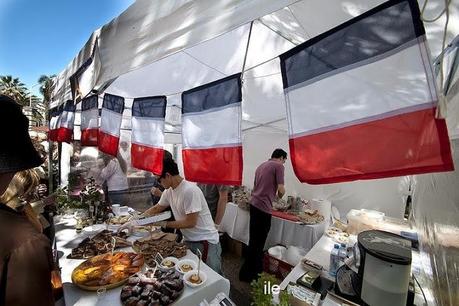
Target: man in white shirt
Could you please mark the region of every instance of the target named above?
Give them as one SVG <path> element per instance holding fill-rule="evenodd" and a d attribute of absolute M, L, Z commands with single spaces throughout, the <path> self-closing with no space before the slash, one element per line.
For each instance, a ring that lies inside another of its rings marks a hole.
<path fill-rule="evenodd" d="M 161 227 L 178 229 L 182 232 L 186 245 L 196 254 L 198 249 L 202 252 L 203 261 L 215 271 L 221 274 L 221 247 L 219 241 L 219 236 L 214 223 L 205 198 L 201 190 L 194 184 L 187 181 L 179 175 L 178 167 L 174 160 L 170 158 L 165 158 L 163 162 L 163 170 L 161 175 L 158 180 L 165 189 L 158 204 L 146 211 L 144 215 L 148 216 L 160 213 L 170 207 L 174 216 L 177 221 L 163 221 L 158 223 Z"/>

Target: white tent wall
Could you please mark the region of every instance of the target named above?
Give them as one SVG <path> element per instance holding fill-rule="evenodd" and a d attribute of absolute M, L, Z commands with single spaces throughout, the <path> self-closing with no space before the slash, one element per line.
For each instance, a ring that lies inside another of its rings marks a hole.
<path fill-rule="evenodd" d="M 321 0 L 250 0 L 227 0 L 223 1 L 203 0 L 158 1 L 138 0 L 127 10 L 107 24 L 93 33 L 83 48 L 67 67 L 58 76 L 52 106 L 62 103 L 70 96 L 70 86 L 68 79 L 90 56 L 97 38 L 99 47 L 96 51 L 95 65 L 92 77 L 86 77 L 87 83 L 84 88 L 99 88 L 108 82 L 124 74 L 220 35 L 258 18 L 272 30 L 295 43 L 300 43 L 368 10 L 385 1 L 379 0 L 329 0 L 325 2 Z M 440 53 L 445 16 L 435 22 L 426 24 L 427 37 L 430 42 L 432 52 L 435 56 Z M 450 41 L 459 31 L 459 5 L 454 0 L 450 7 L 450 22 L 446 40 Z M 444 0 L 429 0 L 424 16 L 431 18 L 437 15 L 444 7 Z M 420 7 L 424 4 L 424 0 L 419 0 Z"/>
<path fill-rule="evenodd" d="M 429 174 L 414 176 L 413 213 L 413 218 L 418 231 L 422 256 L 422 270 L 423 278 L 420 282 L 427 285 L 428 289 L 426 293 L 428 299 L 433 301 L 428 305 L 459 305 L 459 269 L 458 265 L 459 251 L 459 171 Z M 455 139 L 452 143 L 454 161 L 456 168 L 459 163 L 459 139 Z"/>

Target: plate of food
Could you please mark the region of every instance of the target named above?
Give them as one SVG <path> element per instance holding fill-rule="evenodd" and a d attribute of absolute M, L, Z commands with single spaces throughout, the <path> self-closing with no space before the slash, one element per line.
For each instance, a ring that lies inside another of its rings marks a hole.
<path fill-rule="evenodd" d="M 145 238 L 136 240 L 133 244 L 133 249 L 138 253 L 145 255 L 149 255 L 156 256 L 157 253 L 164 257 L 169 257 L 181 258 L 185 256 L 187 252 L 187 248 L 185 244 L 170 240 L 166 239 L 167 235 L 163 235 L 159 240 L 157 237 L 149 238 Z"/>
<path fill-rule="evenodd" d="M 180 296 L 184 289 L 184 284 L 180 273 L 179 273 L 173 269 L 168 270 L 150 269 L 143 273 L 140 272 L 135 275 L 130 277 L 127 282 L 122 288 L 120 297 L 122 304 L 127 306 L 134 305 L 158 305 L 163 306 L 173 304 Z"/>
<path fill-rule="evenodd" d="M 122 225 L 131 220 L 132 216 L 130 215 L 123 215 L 119 216 L 115 216 L 111 218 L 108 220 L 108 224 L 113 225 Z"/>
<path fill-rule="evenodd" d="M 324 221 L 324 217 L 320 214 L 319 214 L 318 210 L 313 210 L 307 209 L 299 214 L 298 215 L 300 222 L 301 222 L 308 225 L 311 225 L 320 223 Z"/>
<path fill-rule="evenodd" d="M 207 278 L 207 276 L 203 271 L 199 271 L 199 274 L 197 270 L 193 270 L 184 274 L 183 278 L 185 283 L 185 284 L 192 288 L 194 288 L 198 287 L 202 285 L 206 282 Z"/>
<path fill-rule="evenodd" d="M 182 260 L 181 260 L 177 263 L 176 268 L 177 271 L 183 274 L 196 269 L 197 267 L 197 266 L 196 262 L 190 259 L 184 259 Z"/>
<path fill-rule="evenodd" d="M 349 241 L 349 237 L 350 237 L 348 233 L 345 232 L 335 233 L 334 239 L 336 242 L 341 243 L 347 244 Z"/>
<path fill-rule="evenodd" d="M 131 276 L 140 271 L 144 263 L 142 255 L 133 253 L 120 252 L 116 253 L 108 253 L 92 257 L 79 265 L 73 270 L 71 277 L 73 283 L 77 286 L 85 290 L 94 291 L 101 289 L 111 289 L 121 285 Z"/>
<path fill-rule="evenodd" d="M 334 227 L 329 227 L 325 232 L 326 235 L 331 238 L 334 238 L 337 233 L 341 233 L 342 231 L 341 229 Z"/>
<path fill-rule="evenodd" d="M 175 269 L 176 266 L 179 260 L 177 258 L 173 257 L 167 257 L 163 259 L 160 264 L 160 267 L 164 269 Z"/>
<path fill-rule="evenodd" d="M 131 246 L 131 242 L 126 240 L 127 234 L 124 232 L 115 233 L 108 230 L 103 230 L 94 236 L 85 238 L 79 243 L 77 247 L 73 248 L 71 252 L 67 258 L 72 259 L 87 259 L 94 256 L 106 253 L 111 251 L 113 247 L 113 242 L 115 242 L 115 248 L 119 248 Z"/>

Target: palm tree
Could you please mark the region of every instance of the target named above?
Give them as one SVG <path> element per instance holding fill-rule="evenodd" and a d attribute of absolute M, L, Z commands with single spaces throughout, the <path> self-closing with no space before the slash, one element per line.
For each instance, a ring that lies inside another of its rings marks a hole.
<path fill-rule="evenodd" d="M 56 75 L 51 75 L 49 76 L 45 75 L 41 75 L 38 80 L 38 82 L 41 86 L 40 87 L 40 92 L 43 96 L 43 102 L 45 114 L 48 114 L 49 105 L 51 101 L 52 97 L 52 94 L 54 89 L 55 83 L 54 78 L 55 80 Z"/>
<path fill-rule="evenodd" d="M 22 105 L 27 105 L 27 94 L 28 96 L 27 90 L 24 84 L 18 80 L 20 78 L 14 78 L 10 75 L 5 76 L 0 76 L 0 93 L 8 96 L 12 98 Z"/>

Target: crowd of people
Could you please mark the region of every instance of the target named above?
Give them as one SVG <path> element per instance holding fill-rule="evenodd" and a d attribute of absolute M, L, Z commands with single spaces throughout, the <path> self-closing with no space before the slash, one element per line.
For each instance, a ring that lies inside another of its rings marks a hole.
<path fill-rule="evenodd" d="M 46 191 L 40 183 L 40 171 L 34 168 L 42 166 L 44 157 L 37 152 L 28 133 L 28 121 L 15 101 L 5 96 L 0 96 L 0 131 L 4 145 L 0 146 L 0 236 L 5 238 L 0 241 L 0 305 L 54 305 L 51 278 L 55 265 L 51 244 L 52 237 L 42 234 L 49 223 L 40 213 L 41 209 L 47 204 Z M 231 186 L 203 184 L 196 184 L 189 182 L 180 175 L 177 163 L 170 152 L 165 150 L 162 173 L 155 178 L 156 182 L 151 190 L 152 206 L 143 213 L 144 217 L 154 215 L 170 209 L 174 219 L 155 223 L 165 230 L 179 231 L 184 242 L 192 252 L 202 254 L 203 261 L 218 273 L 222 274 L 221 246 L 218 228 L 224 214 Z M 239 274 L 240 280 L 250 282 L 262 271 L 263 249 L 271 224 L 271 216 L 272 202 L 276 196 L 280 197 L 284 195 L 284 164 L 288 155 L 283 149 L 276 149 L 269 160 L 261 164 L 256 170 L 250 210 L 250 232 L 249 244 L 244 254 L 244 263 Z M 120 156 L 115 157 L 103 154 L 98 180 L 105 183 L 108 190 L 108 197 L 111 203 L 123 204 L 128 187 L 125 159 Z M 123 227 L 129 227 L 133 224 L 127 223 Z"/>

